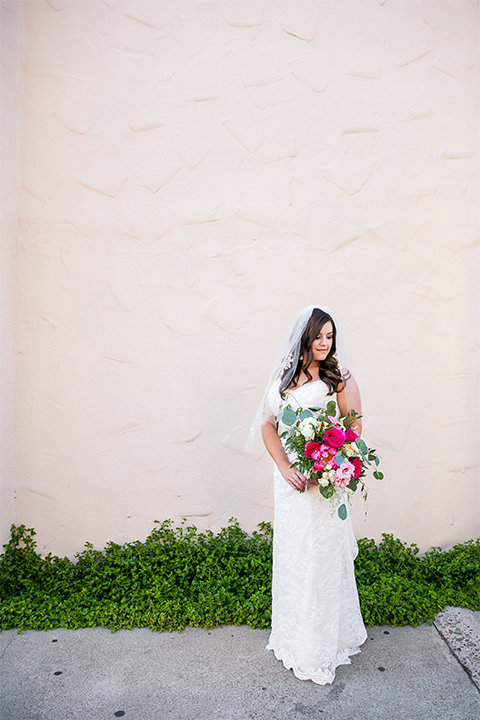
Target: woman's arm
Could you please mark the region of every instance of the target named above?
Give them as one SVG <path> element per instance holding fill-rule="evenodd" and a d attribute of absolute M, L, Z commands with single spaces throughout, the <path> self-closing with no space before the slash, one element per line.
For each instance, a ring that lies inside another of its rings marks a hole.
<path fill-rule="evenodd" d="M 342 417 L 344 417 L 353 410 L 358 414 L 361 415 L 361 401 L 359 388 L 352 374 L 347 370 L 343 370 L 343 382 L 337 393 L 337 403 Z M 357 419 L 352 427 L 361 435 L 362 429 L 362 423 L 361 419 Z"/>
<path fill-rule="evenodd" d="M 277 432 L 277 428 L 270 421 L 266 421 L 262 426 L 262 435 L 265 446 L 276 464 L 280 472 L 288 484 L 294 489 L 303 490 L 307 482 L 305 476 L 296 468 L 292 466 L 284 450 Z"/>

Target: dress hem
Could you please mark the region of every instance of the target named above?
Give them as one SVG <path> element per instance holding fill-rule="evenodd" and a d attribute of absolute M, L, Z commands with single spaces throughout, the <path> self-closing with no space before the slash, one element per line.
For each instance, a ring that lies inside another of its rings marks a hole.
<path fill-rule="evenodd" d="M 265 649 L 274 652 L 276 659 L 281 661 L 287 670 L 292 670 L 297 679 L 304 680 L 310 680 L 315 683 L 321 685 L 325 685 L 333 683 L 335 676 L 335 671 L 338 666 L 351 664 L 350 657 L 355 655 L 361 653 L 360 647 L 353 647 L 338 651 L 335 660 L 330 663 L 326 668 L 315 671 L 312 670 L 305 672 L 299 669 L 295 664 L 290 653 L 283 648 L 277 649 L 269 642 Z"/>

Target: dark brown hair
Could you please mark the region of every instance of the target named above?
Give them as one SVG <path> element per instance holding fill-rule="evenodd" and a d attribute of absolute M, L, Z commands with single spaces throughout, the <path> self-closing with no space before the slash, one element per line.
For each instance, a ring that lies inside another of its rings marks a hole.
<path fill-rule="evenodd" d="M 335 324 L 331 316 L 318 308 L 314 308 L 301 338 L 299 358 L 296 369 L 287 388 L 286 382 L 285 373 L 280 384 L 280 394 L 290 387 L 295 387 L 302 371 L 307 378 L 307 382 L 311 381 L 312 377 L 308 369 L 313 359 L 312 344 L 319 334 L 322 328 L 327 322 L 331 322 L 333 330 L 332 346 L 328 355 L 319 365 L 319 377 L 327 386 L 329 390 L 328 394 L 331 395 L 337 392 L 342 382 L 342 376 L 335 356 L 336 350 L 336 329 Z"/>

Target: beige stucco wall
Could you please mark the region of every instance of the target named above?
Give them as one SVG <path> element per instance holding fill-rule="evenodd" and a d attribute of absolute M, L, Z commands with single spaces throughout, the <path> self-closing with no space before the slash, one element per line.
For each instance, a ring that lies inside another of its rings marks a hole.
<path fill-rule="evenodd" d="M 18 161 L 19 51 L 21 39 L 21 26 L 22 6 L 10 0 L 2 0 L 0 8 L 0 157 L 0 231 L 1 235 L 0 266 L 0 305 L 1 321 L 0 344 L 0 546 L 9 540 L 11 523 L 15 522 L 15 489 L 14 426 L 14 378 L 13 355 L 13 290 L 15 274 L 15 251 L 17 227 L 16 196 L 18 181 Z"/>
<path fill-rule="evenodd" d="M 386 531 L 423 547 L 448 545 L 479 535 L 480 500 L 478 486 L 478 14 L 475 2 L 282 2 L 148 2 L 116 0 L 26 0 L 25 43 L 22 60 L 20 232 L 16 292 L 16 341 L 17 521 L 36 527 L 40 550 L 72 555 L 88 540 L 96 546 L 146 537 L 155 519 L 184 517 L 201 528 L 219 529 L 234 515 L 247 530 L 272 516 L 271 460 L 249 458 L 241 451 L 279 339 L 298 308 L 316 302 L 331 305 L 344 321 L 363 394 L 366 439 L 383 454 L 384 484 L 371 483 L 368 519 L 357 500 L 353 509 L 356 535 L 375 537 Z"/>

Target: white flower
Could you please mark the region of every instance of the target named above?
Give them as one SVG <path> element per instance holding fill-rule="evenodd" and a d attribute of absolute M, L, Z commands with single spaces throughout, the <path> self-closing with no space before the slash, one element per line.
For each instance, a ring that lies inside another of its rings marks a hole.
<path fill-rule="evenodd" d="M 347 457 L 351 457 L 355 455 L 354 451 L 349 449 L 348 448 L 345 452 L 344 450 L 344 455 L 345 453 Z"/>
<path fill-rule="evenodd" d="M 315 434 L 315 421 L 311 418 L 306 418 L 299 423 L 298 429 L 300 433 L 304 436 L 306 440 L 312 440 Z"/>
<path fill-rule="evenodd" d="M 328 463 L 325 467 L 326 470 L 328 471 L 332 469 L 331 465 L 329 464 Z"/>
<path fill-rule="evenodd" d="M 322 486 L 324 487 L 328 486 L 329 482 L 329 480 L 327 479 L 323 479 L 321 483 Z"/>

